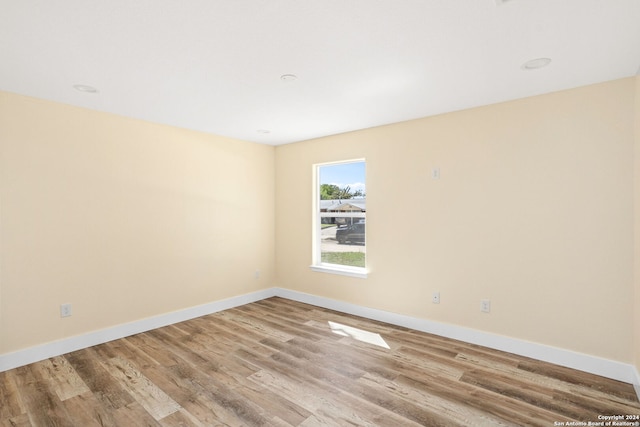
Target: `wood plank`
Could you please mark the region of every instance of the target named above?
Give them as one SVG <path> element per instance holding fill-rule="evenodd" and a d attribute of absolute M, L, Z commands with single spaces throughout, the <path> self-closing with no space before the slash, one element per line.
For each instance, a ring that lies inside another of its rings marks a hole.
<path fill-rule="evenodd" d="M 614 395 L 631 402 L 637 402 L 637 396 L 632 388 L 628 384 L 618 381 L 564 367 L 531 360 L 527 362 L 521 362 L 518 366 L 519 369 L 539 374 L 546 377 L 557 379 L 566 383 L 588 388 L 599 391 L 605 391 L 606 394 Z"/>
<path fill-rule="evenodd" d="M 556 414 L 515 399 L 459 382 L 453 383 L 445 379 L 433 378 L 427 381 L 406 377 L 402 375 L 395 380 L 403 386 L 415 389 L 445 399 L 454 401 L 479 410 L 489 415 L 518 425 L 537 426 L 548 426 L 561 419 L 565 421 L 576 421 L 569 416 Z"/>
<path fill-rule="evenodd" d="M 17 417 L 23 414 L 26 414 L 26 410 L 21 398 L 19 389 L 16 384 L 15 377 L 17 370 L 10 370 L 12 371 L 0 372 L 0 420 L 4 420 Z"/>
<path fill-rule="evenodd" d="M 0 419 L 0 427 L 32 427 L 33 425 L 30 420 L 29 415 L 25 413 L 11 418 L 5 419 Z"/>
<path fill-rule="evenodd" d="M 38 426 L 45 426 L 49 425 L 62 426 L 72 426 L 65 408 L 54 392 L 51 391 L 48 387 L 47 381 L 38 375 L 40 370 L 39 365 L 43 362 L 38 362 L 33 364 L 21 367 L 16 369 L 16 384 L 20 390 L 22 399 L 31 424 Z"/>
<path fill-rule="evenodd" d="M 118 356 L 108 360 L 104 365 L 113 377 L 120 381 L 121 384 L 150 415 L 156 420 L 160 420 L 176 412 L 181 409 L 180 405 L 172 399 L 139 371 L 135 365 L 128 360 Z"/>
<path fill-rule="evenodd" d="M 160 420 L 160 425 L 167 427 L 207 427 L 187 411 L 183 408 L 178 411 Z"/>
<path fill-rule="evenodd" d="M 158 421 L 136 401 L 119 408 L 112 413 L 117 426 L 121 426 L 162 427 Z"/>
<path fill-rule="evenodd" d="M 294 400 L 301 406 L 310 412 L 310 416 L 299 425 L 303 426 L 312 425 L 352 425 L 375 426 L 409 426 L 420 425 L 353 396 L 339 391 L 327 392 L 327 388 L 316 381 L 309 381 L 301 382 L 273 371 L 265 369 L 251 376 L 250 379 L 258 384 L 268 388 L 290 400 Z"/>
<path fill-rule="evenodd" d="M 106 370 L 98 353 L 94 347 L 67 354 L 65 357 L 69 362 L 90 390 L 107 410 L 114 411 L 129 404 L 133 403 L 134 399 L 125 389 L 121 384 L 114 380 L 110 373 Z"/>
<path fill-rule="evenodd" d="M 89 391 L 64 400 L 63 403 L 68 413 L 71 414 L 72 420 L 75 425 L 80 425 L 84 427 L 119 427 L 114 419 L 112 412 L 105 409 L 94 394 Z"/>
<path fill-rule="evenodd" d="M 87 386 L 74 369 L 68 362 L 66 358 L 59 356 L 43 361 L 35 365 L 35 368 L 39 370 L 40 375 L 48 381 L 50 387 L 56 394 L 61 401 L 80 395 L 89 391 Z"/>
<path fill-rule="evenodd" d="M 419 389 L 407 387 L 403 384 L 373 375 L 369 374 L 358 380 L 358 381 L 368 385 L 377 390 L 382 394 L 392 394 L 411 401 L 426 408 L 432 413 L 437 414 L 442 418 L 440 420 L 441 424 L 445 420 L 461 425 L 470 426 L 493 426 L 516 427 L 519 425 L 488 414 L 481 410 L 466 405 L 462 405 L 458 402 L 445 399 L 433 394 L 425 393 Z"/>

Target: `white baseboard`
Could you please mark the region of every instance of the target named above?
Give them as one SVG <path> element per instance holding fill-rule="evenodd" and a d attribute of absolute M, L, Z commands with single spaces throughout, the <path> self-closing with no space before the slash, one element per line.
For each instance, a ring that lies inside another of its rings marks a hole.
<path fill-rule="evenodd" d="M 99 344 L 172 324 L 276 296 L 417 330 L 516 354 L 633 384 L 640 399 L 640 375 L 637 369 L 632 365 L 577 352 L 453 325 L 398 314 L 281 288 L 271 288 L 141 320 L 29 348 L 0 356 L 0 372 Z"/>
<path fill-rule="evenodd" d="M 632 384 L 636 387 L 636 393 L 640 388 L 640 379 L 634 366 L 632 365 L 560 348 L 526 341 L 454 325 L 441 323 L 361 306 L 318 296 L 280 288 L 275 288 L 275 295 L 285 298 L 367 318 L 413 329 L 519 355 L 587 372 Z"/>
<path fill-rule="evenodd" d="M 4 371 L 74 351 L 136 334 L 224 310 L 268 298 L 274 296 L 275 288 L 263 290 L 177 311 L 132 322 L 93 332 L 56 341 L 6 354 L 0 356 L 0 372 Z"/>

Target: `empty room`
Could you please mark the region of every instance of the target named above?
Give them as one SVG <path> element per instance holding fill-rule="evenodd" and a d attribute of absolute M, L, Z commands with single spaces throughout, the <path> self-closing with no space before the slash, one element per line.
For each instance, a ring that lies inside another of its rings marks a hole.
<path fill-rule="evenodd" d="M 84 1 L 0 0 L 0 426 L 640 426 L 640 3 L 636 0 L 324 0 L 138 0 Z"/>

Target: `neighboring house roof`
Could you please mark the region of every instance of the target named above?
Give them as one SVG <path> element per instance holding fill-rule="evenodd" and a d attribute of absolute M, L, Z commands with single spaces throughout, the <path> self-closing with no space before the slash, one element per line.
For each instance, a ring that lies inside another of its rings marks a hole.
<path fill-rule="evenodd" d="M 330 209 L 334 210 L 333 209 L 343 203 L 341 200 L 320 200 L 320 208 L 322 211 L 326 211 Z"/>
<path fill-rule="evenodd" d="M 359 211 L 366 212 L 366 199 L 362 198 L 360 199 L 352 199 L 330 200 L 320 200 L 320 207 L 321 211 L 337 212 L 352 211 Z"/>
<path fill-rule="evenodd" d="M 344 203 L 333 209 L 335 211 L 341 212 L 344 211 L 357 211 L 362 212 L 366 211 L 366 204 L 364 203 L 358 203 L 346 202 L 348 203 Z"/>

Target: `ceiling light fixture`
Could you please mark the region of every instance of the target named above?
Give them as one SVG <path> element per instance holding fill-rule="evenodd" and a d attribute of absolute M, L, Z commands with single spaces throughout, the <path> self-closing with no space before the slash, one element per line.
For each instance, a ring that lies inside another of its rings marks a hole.
<path fill-rule="evenodd" d="M 98 93 L 98 89 L 97 89 L 94 87 L 87 85 L 79 84 L 75 84 L 77 85 L 73 85 L 73 88 L 81 92 L 88 93 Z"/>
<path fill-rule="evenodd" d="M 257 132 L 263 134 L 269 134 L 271 131 L 267 129 L 258 129 Z"/>
<path fill-rule="evenodd" d="M 551 63 L 551 59 L 550 58 L 546 58 L 542 57 L 544 58 L 538 58 L 530 60 L 524 63 L 521 68 L 524 70 L 534 70 L 542 68 L 547 66 Z"/>
<path fill-rule="evenodd" d="M 296 75 L 292 74 L 284 74 L 280 76 L 280 79 L 285 82 L 292 82 L 298 79 L 298 78 Z"/>

